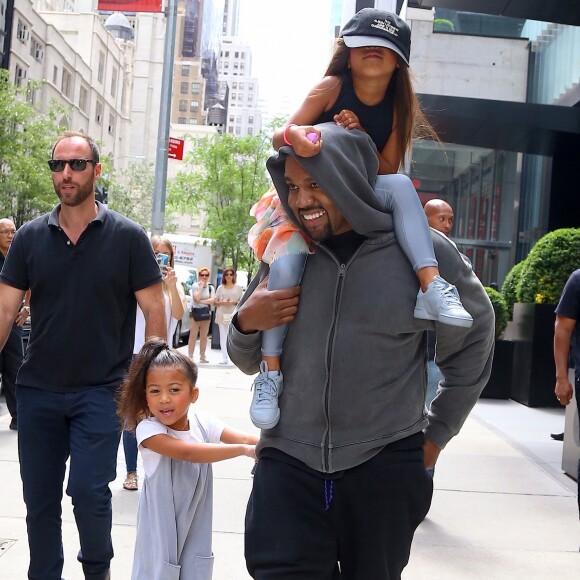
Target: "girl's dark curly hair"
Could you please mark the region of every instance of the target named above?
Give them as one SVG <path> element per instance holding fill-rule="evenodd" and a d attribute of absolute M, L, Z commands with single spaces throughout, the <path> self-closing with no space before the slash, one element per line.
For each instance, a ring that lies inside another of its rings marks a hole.
<path fill-rule="evenodd" d="M 134 430 L 139 422 L 144 418 L 150 415 L 146 400 L 146 384 L 148 371 L 153 368 L 167 367 L 181 370 L 190 384 L 191 391 L 195 387 L 199 370 L 193 361 L 176 350 L 172 350 L 165 341 L 156 336 L 146 341 L 139 353 L 134 357 L 127 376 L 121 385 L 117 400 L 118 406 L 117 413 L 122 421 L 123 428 L 127 430 Z"/>

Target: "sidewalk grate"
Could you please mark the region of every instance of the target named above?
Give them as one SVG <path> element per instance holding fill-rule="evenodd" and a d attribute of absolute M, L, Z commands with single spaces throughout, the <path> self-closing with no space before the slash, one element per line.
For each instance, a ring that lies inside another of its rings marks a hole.
<path fill-rule="evenodd" d="M 8 549 L 15 543 L 16 543 L 16 540 L 8 539 L 0 539 L 0 557 L 5 554 Z"/>

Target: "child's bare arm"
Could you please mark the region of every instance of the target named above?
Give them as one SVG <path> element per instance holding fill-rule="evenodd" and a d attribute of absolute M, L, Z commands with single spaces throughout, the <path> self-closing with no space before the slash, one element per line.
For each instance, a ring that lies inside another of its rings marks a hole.
<path fill-rule="evenodd" d="M 320 132 L 311 125 L 337 99 L 340 88 L 340 79 L 334 76 L 324 77 L 311 91 L 298 109 L 288 120 L 288 124 L 275 131 L 273 138 L 273 146 L 276 151 L 286 144 L 284 140 L 284 134 L 286 130 L 286 137 L 298 155 L 308 157 L 316 155 L 319 151 L 322 144 L 320 138 L 315 144 L 306 135 L 310 133 L 316 133 L 320 137 Z"/>
<path fill-rule="evenodd" d="M 228 444 L 239 443 L 253 445 L 257 444 L 259 437 L 258 435 L 247 433 L 230 427 L 226 427 L 222 432 L 221 441 Z"/>
<path fill-rule="evenodd" d="M 211 463 L 246 455 L 247 456 L 255 459 L 254 445 L 241 443 L 235 444 L 192 443 L 176 439 L 165 434 L 158 434 L 144 440 L 141 445 L 161 455 L 184 461 L 188 461 L 194 463 Z"/>

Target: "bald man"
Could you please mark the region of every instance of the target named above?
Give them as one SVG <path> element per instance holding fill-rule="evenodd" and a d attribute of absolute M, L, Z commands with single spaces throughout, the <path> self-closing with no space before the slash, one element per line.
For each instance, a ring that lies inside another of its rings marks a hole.
<path fill-rule="evenodd" d="M 453 225 L 454 215 L 452 207 L 445 201 L 441 199 L 432 199 L 425 204 L 424 209 L 430 227 L 431 227 L 449 237 Z"/>
<path fill-rule="evenodd" d="M 25 321 L 29 313 L 28 306 L 22 306 L 12 326 L 4 348 L 0 349 L 0 373 L 2 381 L 2 391 L 5 395 L 6 405 L 11 416 L 10 429 L 17 430 L 16 376 L 23 360 L 23 350 L 21 326 Z M 0 272 L 10 248 L 12 240 L 16 232 L 14 221 L 4 217 L 0 222 Z"/>

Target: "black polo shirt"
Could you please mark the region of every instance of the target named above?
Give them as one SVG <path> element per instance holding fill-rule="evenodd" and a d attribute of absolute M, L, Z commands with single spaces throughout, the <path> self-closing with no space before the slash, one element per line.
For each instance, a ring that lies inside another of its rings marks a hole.
<path fill-rule="evenodd" d="M 159 282 L 161 275 L 149 239 L 141 226 L 97 202 L 98 213 L 74 246 L 58 224 L 59 205 L 53 211 L 22 226 L 14 237 L 0 277 L 0 281 L 21 290 L 31 289 L 31 312 L 32 328 L 25 360 L 18 375 L 18 384 L 60 392 L 75 392 L 89 387 L 118 385 L 124 376 L 131 357 L 134 340 L 136 309 L 135 292 Z"/>

